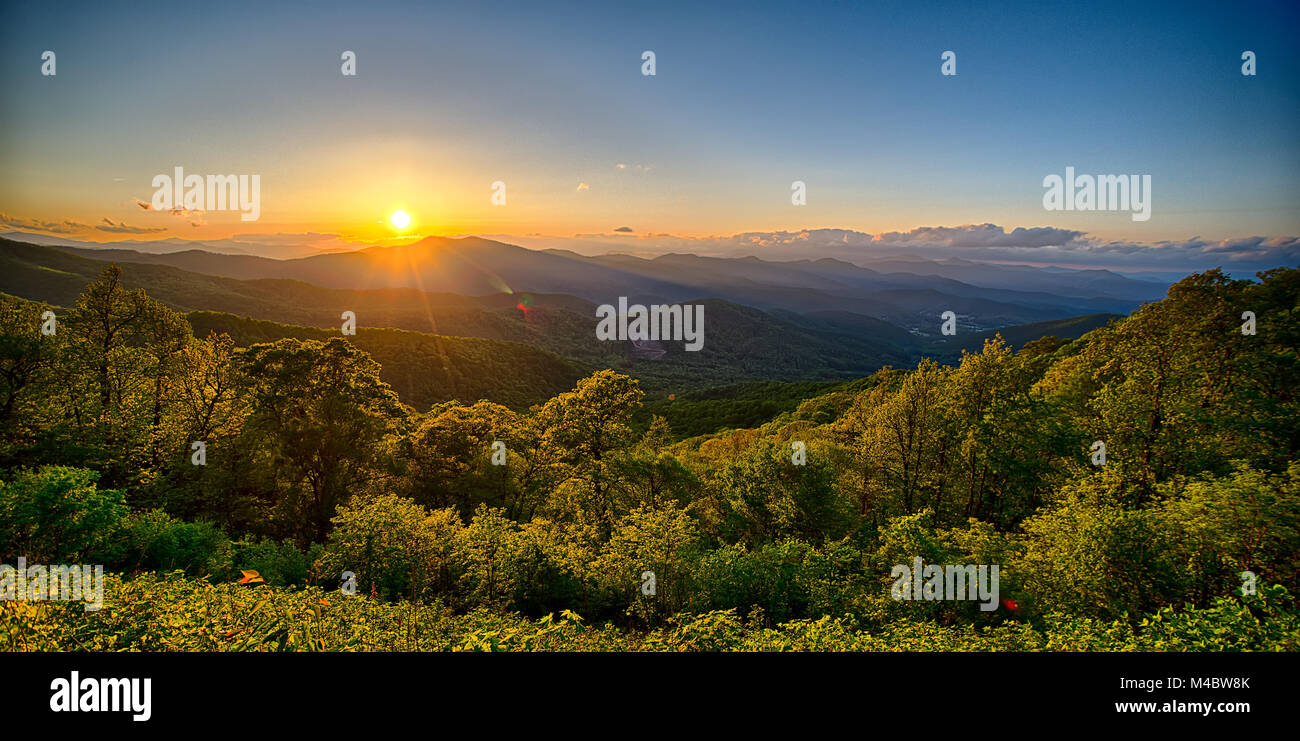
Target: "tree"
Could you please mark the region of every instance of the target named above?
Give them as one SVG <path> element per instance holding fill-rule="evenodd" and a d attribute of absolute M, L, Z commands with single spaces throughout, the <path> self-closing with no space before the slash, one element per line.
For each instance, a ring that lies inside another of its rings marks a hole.
<path fill-rule="evenodd" d="M 0 459 L 9 457 L 14 449 L 29 445 L 39 425 L 37 407 L 49 400 L 40 398 L 32 392 L 38 388 L 59 350 L 61 339 L 56 329 L 54 336 L 47 336 L 41 333 L 42 315 L 51 308 L 46 305 L 27 301 L 0 293 L 0 431 Z"/>
<path fill-rule="evenodd" d="M 403 597 L 416 600 L 437 592 L 447 594 L 452 587 L 457 569 L 455 548 L 464 528 L 453 510 L 447 509 L 430 512 L 412 500 L 391 494 L 362 497 L 352 503 L 341 506 L 335 517 L 322 564 L 328 580 L 340 579 L 346 570 L 354 573 L 359 594 L 368 594 L 373 591 L 383 597 Z"/>
<path fill-rule="evenodd" d="M 1249 570 L 1273 583 L 1283 584 L 1294 590 L 1300 587 L 1300 463 L 1292 463 L 1284 474 L 1271 475 L 1238 462 L 1229 477 L 1203 475 L 1191 481 L 1173 481 L 1162 487 L 1161 515 L 1179 535 L 1176 542 L 1188 565 L 1197 571 L 1198 603 L 1208 604 L 1217 596 L 1230 592 L 1240 586 L 1240 571 Z"/>
<path fill-rule="evenodd" d="M 33 563 L 76 562 L 101 545 L 127 511 L 123 491 L 97 488 L 98 474 L 90 470 L 59 466 L 47 466 L 35 471 L 25 470 L 18 472 L 11 481 L 0 481 L 0 553 L 24 556 Z"/>
<path fill-rule="evenodd" d="M 239 353 L 247 398 L 252 410 L 246 422 L 241 447 L 248 455 L 250 474 L 271 498 L 269 514 L 275 533 L 297 538 L 300 546 L 323 541 L 336 508 L 354 492 L 364 491 L 387 477 L 385 439 L 406 413 L 389 386 L 378 378 L 379 366 L 364 353 L 342 339 L 305 341 L 287 340 L 253 346 Z"/>
<path fill-rule="evenodd" d="M 1056 505 L 1024 521 L 1025 555 L 1010 568 L 1035 600 L 1029 607 L 1041 615 L 1056 610 L 1111 619 L 1127 614 L 1132 619 L 1161 605 L 1176 604 L 1185 596 L 1188 576 L 1177 550 L 1177 532 L 1154 510 L 1125 507 L 1120 470 L 1112 469 L 1080 477 L 1065 487 Z"/>
<path fill-rule="evenodd" d="M 1034 366 L 1035 352 L 1013 354 L 1000 335 L 986 341 L 981 353 L 963 353 L 961 364 L 950 373 L 951 393 L 947 424 L 957 446 L 950 471 L 956 507 L 964 499 L 960 519 L 974 517 L 1008 526 L 1031 514 L 1061 477 L 1057 473 L 1060 461 L 1066 460 L 1077 445 L 1078 435 L 1065 424 L 1057 407 L 1029 393 L 1037 372 Z"/>
<path fill-rule="evenodd" d="M 804 465 L 793 465 L 789 446 L 780 446 L 766 439 L 725 465 L 714 481 L 724 502 L 725 519 L 721 529 L 727 539 L 754 545 L 785 537 L 797 537 L 816 541 L 844 536 L 851 524 L 850 504 L 840 493 L 828 463 L 813 453 Z"/>
<path fill-rule="evenodd" d="M 502 405 L 481 401 L 470 407 L 453 402 L 437 406 L 416 424 L 415 428 L 402 442 L 401 453 L 407 464 L 407 483 L 410 496 L 431 508 L 453 506 L 465 517 L 471 517 L 479 504 L 505 506 L 512 516 L 519 516 L 525 505 L 519 482 L 511 475 L 513 471 L 528 467 L 528 446 L 521 433 L 519 416 Z M 492 459 L 494 453 L 505 456 L 505 463 L 497 466 Z M 494 451 L 493 445 L 498 442 L 505 446 Z"/>
<path fill-rule="evenodd" d="M 909 514 L 923 507 L 929 507 L 936 524 L 953 504 L 944 498 L 949 481 L 947 470 L 956 454 L 956 441 L 945 415 L 952 389 L 947 372 L 927 358 L 914 370 L 906 374 L 894 392 L 878 389 L 871 392 L 872 400 L 863 428 L 860 449 L 874 475 L 868 486 L 874 486 L 880 493 L 872 496 L 882 515 Z"/>
<path fill-rule="evenodd" d="M 464 580 L 467 585 L 471 602 L 478 605 L 502 609 L 508 604 L 517 586 L 518 576 L 514 563 L 519 545 L 518 525 L 505 516 L 502 510 L 480 505 L 468 526 L 460 533 L 459 552 L 465 564 Z"/>
<path fill-rule="evenodd" d="M 699 487 L 698 478 L 678 460 L 669 449 L 672 442 L 672 434 L 666 419 L 655 414 L 649 427 L 641 439 L 618 460 L 619 478 L 625 482 L 626 498 L 630 507 L 642 506 L 659 507 L 671 503 L 680 506 L 688 506 Z"/>
<path fill-rule="evenodd" d="M 684 510 L 670 506 L 657 508 L 638 507 L 622 519 L 603 551 L 600 561 L 604 586 L 620 598 L 621 603 L 628 605 L 628 613 L 648 623 L 670 616 L 682 608 L 688 593 L 688 580 L 693 568 L 694 549 L 699 537 L 694 521 Z M 650 579 L 654 585 L 653 594 L 648 594 Z"/>
<path fill-rule="evenodd" d="M 575 388 L 548 401 L 537 414 L 544 431 L 544 444 L 567 469 L 567 478 L 583 483 L 583 507 L 597 514 L 604 534 L 608 535 L 620 513 L 617 497 L 623 481 L 614 453 L 628 445 L 634 437 L 629 424 L 632 413 L 640 405 L 643 394 L 635 380 L 609 370 L 601 370 L 580 381 Z M 572 512 L 553 512 L 556 517 L 572 517 Z"/>
<path fill-rule="evenodd" d="M 102 470 L 110 483 L 118 485 L 151 480 L 156 473 L 169 435 L 168 416 L 173 382 L 182 369 L 178 355 L 192 339 L 189 326 L 180 316 L 138 289 L 128 290 L 121 284 L 121 268 L 109 264 L 98 279 L 87 286 L 60 326 L 68 338 L 54 371 L 60 392 L 61 416 L 74 424 L 70 434 L 82 442 L 84 460 Z"/>

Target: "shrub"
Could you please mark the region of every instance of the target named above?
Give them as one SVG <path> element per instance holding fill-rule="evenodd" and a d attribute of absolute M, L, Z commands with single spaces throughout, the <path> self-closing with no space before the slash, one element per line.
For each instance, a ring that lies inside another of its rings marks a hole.
<path fill-rule="evenodd" d="M 35 471 L 22 469 L 10 482 L 0 481 L 0 555 L 25 556 L 30 563 L 52 563 L 81 561 L 107 538 L 126 512 L 123 492 L 116 490 L 99 490 L 96 483 L 100 475 L 91 470 L 59 466 L 47 466 Z"/>

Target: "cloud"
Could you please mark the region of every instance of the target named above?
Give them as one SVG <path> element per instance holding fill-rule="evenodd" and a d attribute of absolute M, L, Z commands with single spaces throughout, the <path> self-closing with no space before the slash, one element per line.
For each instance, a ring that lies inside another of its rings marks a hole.
<path fill-rule="evenodd" d="M 920 227 L 906 232 L 867 233 L 853 230 L 832 228 L 795 231 L 749 232 L 721 236 L 687 237 L 668 234 L 649 234 L 632 237 L 620 229 L 610 234 L 578 234 L 571 237 L 519 238 L 516 242 L 525 246 L 566 248 L 590 255 L 613 251 L 647 256 L 675 252 L 724 257 L 756 256 L 770 261 L 831 258 L 867 266 L 888 258 L 907 257 L 940 260 L 959 259 L 988 262 L 1062 266 L 1133 271 L 1197 272 L 1220 266 L 1234 273 L 1248 273 L 1274 267 L 1300 265 L 1300 238 L 1292 236 L 1271 237 L 1253 236 L 1212 241 L 1194 237 L 1181 241 L 1139 242 L 1102 240 L 1077 230 L 1046 226 L 1006 228 L 991 223 L 965 225 Z"/>
<path fill-rule="evenodd" d="M 1205 253 L 1241 254 L 1263 254 L 1273 251 L 1294 251 L 1300 244 L 1300 238 L 1294 237 L 1281 237 L 1267 238 L 1258 236 L 1254 237 L 1223 240 L 1216 243 L 1205 243 L 1202 248 Z"/>
<path fill-rule="evenodd" d="M 102 218 L 102 224 L 96 226 L 95 228 L 101 231 L 113 233 L 142 234 L 166 231 L 166 227 L 140 227 L 130 226 L 122 222 L 114 222 L 107 218 Z"/>
<path fill-rule="evenodd" d="M 183 207 L 176 207 L 161 211 L 171 215 L 180 217 L 205 214 L 204 209 L 190 209 Z M 147 211 L 160 212 L 160 210 L 153 207 L 151 203 L 138 198 L 133 199 L 134 204 L 143 210 Z"/>
<path fill-rule="evenodd" d="M 12 217 L 0 212 L 0 225 L 13 228 L 24 229 L 56 234 L 68 234 L 90 228 L 86 225 L 72 220 L 67 219 L 60 221 L 43 221 L 35 219 L 27 219 Z"/>
<path fill-rule="evenodd" d="M 953 247 L 990 247 L 997 246 L 1030 248 L 1067 244 L 1084 236 L 1084 232 L 1048 227 L 1016 228 L 1009 232 L 1002 227 L 989 223 L 977 225 L 967 225 L 955 227 L 922 227 L 903 233 L 894 232 L 877 235 L 872 240 L 893 244 L 919 243 L 928 245 L 942 244 Z"/>
<path fill-rule="evenodd" d="M 535 234 L 521 235 L 483 234 L 477 235 L 531 248 L 559 248 L 589 255 L 615 252 L 649 257 L 673 252 L 722 257 L 756 257 L 775 261 L 832 258 L 869 267 L 898 257 L 1104 269 L 1134 273 L 1186 274 L 1221 267 L 1238 276 L 1281 266 L 1300 266 L 1300 236 L 1245 236 L 1216 240 L 1194 236 L 1187 239 L 1144 242 L 1103 240 L 1080 231 L 1047 226 L 1007 228 L 986 223 L 950 226 L 927 226 L 901 232 L 868 233 L 849 229 L 834 228 L 757 232 L 692 237 L 665 233 L 636 233 L 631 226 L 619 226 L 605 233 L 554 235 Z M 204 240 L 202 249 L 283 258 L 357 249 L 395 242 L 390 239 L 374 242 L 332 233 L 259 233 Z M 93 227 L 70 220 L 53 222 L 16 218 L 0 213 L 0 224 L 25 230 L 66 234 L 82 228 L 129 235 L 167 231 L 166 227 L 138 227 L 107 219 Z M 191 226 L 202 226 L 201 220 L 189 219 Z M 892 265 L 884 270 L 913 270 Z"/>
<path fill-rule="evenodd" d="M 584 182 L 580 182 L 577 187 L 575 192 L 580 192 L 585 190 L 589 190 L 589 185 Z"/>

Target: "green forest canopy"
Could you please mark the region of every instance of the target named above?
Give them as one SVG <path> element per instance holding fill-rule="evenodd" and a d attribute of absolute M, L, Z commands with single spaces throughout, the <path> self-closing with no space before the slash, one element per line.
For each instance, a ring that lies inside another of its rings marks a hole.
<path fill-rule="evenodd" d="M 517 396 L 489 401 L 440 401 L 420 410 L 401 403 L 392 386 L 430 372 L 421 359 L 384 354 L 391 330 L 351 338 L 301 333 L 243 346 L 227 332 L 196 336 L 189 321 L 138 290 L 126 290 L 110 266 L 58 320 L 56 335 L 41 334 L 43 304 L 0 296 L 0 555 L 25 554 L 30 562 L 103 562 L 119 573 L 183 570 L 189 577 L 231 580 L 241 568 L 257 568 L 272 584 L 336 586 L 342 571 L 353 571 L 363 595 L 534 617 L 563 610 L 628 626 L 665 626 L 678 615 L 728 614 L 769 624 L 831 616 L 876 632 L 919 619 L 956 629 L 1021 622 L 1040 627 L 1060 618 L 1127 621 L 1168 609 L 1221 609 L 1248 570 L 1294 593 L 1300 568 L 1300 411 L 1297 407 L 1300 270 L 1276 269 L 1253 281 L 1233 280 L 1216 270 L 1177 282 L 1164 299 L 1071 342 L 1044 337 L 1014 352 L 997 337 L 952 367 L 925 360 L 912 370 L 884 369 L 861 381 L 818 387 L 759 426 L 677 439 L 673 426 L 692 427 L 692 406 L 663 405 L 637 426 L 644 395 L 636 379 L 602 369 L 526 408 L 518 403 L 540 387 L 516 375 Z M 989 614 L 966 602 L 896 602 L 889 598 L 890 567 L 918 556 L 928 563 L 1001 563 L 1003 608 Z M 1294 628 L 1294 608 L 1285 590 L 1271 599 Z M 447 389 L 472 390 L 477 379 L 447 378 Z M 1105 465 L 1092 464 L 1092 442 L 1105 443 Z M 1256 315 L 1256 334 L 1241 331 L 1244 311 Z M 641 590 L 646 570 L 657 576 L 654 596 Z M 807 448 L 805 465 L 791 462 L 794 442 Z M 196 440 L 205 443 L 205 465 L 191 462 Z M 455 345 L 445 338 L 430 338 L 431 354 Z M 491 462 L 498 440 L 507 452 L 506 465 Z"/>

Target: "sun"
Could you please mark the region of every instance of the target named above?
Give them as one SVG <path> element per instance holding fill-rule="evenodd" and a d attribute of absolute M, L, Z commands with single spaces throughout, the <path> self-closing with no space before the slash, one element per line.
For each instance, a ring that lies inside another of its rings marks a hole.
<path fill-rule="evenodd" d="M 391 224 L 399 230 L 407 228 L 411 222 L 411 216 L 403 210 L 397 210 L 391 214 L 390 219 Z"/>

